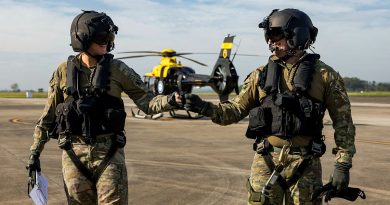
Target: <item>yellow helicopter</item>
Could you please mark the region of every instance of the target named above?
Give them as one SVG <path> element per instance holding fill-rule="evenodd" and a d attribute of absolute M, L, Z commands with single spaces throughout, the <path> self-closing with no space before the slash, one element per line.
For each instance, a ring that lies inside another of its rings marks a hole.
<path fill-rule="evenodd" d="M 165 49 L 160 52 L 156 51 L 139 51 L 121 52 L 121 54 L 139 53 L 143 55 L 126 56 L 117 58 L 118 59 L 123 59 L 144 57 L 151 56 L 161 56 L 160 64 L 154 67 L 151 72 L 144 74 L 144 84 L 157 95 L 166 95 L 174 92 L 178 92 L 181 94 L 191 93 L 194 86 L 199 87 L 209 86 L 218 94 L 220 101 L 227 101 L 229 95 L 233 90 L 238 94 L 239 90 L 238 85 L 238 81 L 239 77 L 233 64 L 230 58 L 233 45 L 234 36 L 229 35 L 224 38 L 218 58 L 210 75 L 198 74 L 195 73 L 194 69 L 183 65 L 176 59 L 179 57 L 191 61 L 203 66 L 207 66 L 207 65 L 193 59 L 184 56 L 184 55 L 197 54 L 215 54 L 213 53 L 178 53 L 172 49 Z M 176 114 L 174 110 L 168 113 L 173 117 L 184 117 Z M 187 116 L 183 116 L 186 118 L 196 118 L 202 116 L 193 117 L 187 110 Z M 150 117 L 154 119 L 159 117 L 153 116 Z M 257 56 L 255 55 L 245 55 L 248 56 Z"/>

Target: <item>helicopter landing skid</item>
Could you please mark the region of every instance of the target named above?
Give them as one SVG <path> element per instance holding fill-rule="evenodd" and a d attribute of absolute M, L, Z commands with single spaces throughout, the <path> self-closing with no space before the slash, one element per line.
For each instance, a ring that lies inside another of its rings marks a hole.
<path fill-rule="evenodd" d="M 192 116 L 191 114 L 187 109 L 186 111 L 187 115 L 183 114 L 178 114 L 174 111 L 176 110 L 170 110 L 169 113 L 172 118 L 187 119 L 199 119 L 205 116 L 201 115 L 197 114 L 198 115 Z"/>
<path fill-rule="evenodd" d="M 143 114 L 141 110 L 139 109 L 138 108 L 137 113 L 134 113 L 133 109 L 131 107 L 131 112 L 133 117 L 141 119 L 151 119 L 156 120 L 162 117 L 163 117 L 163 113 L 153 114 L 155 115 L 149 115 Z"/>

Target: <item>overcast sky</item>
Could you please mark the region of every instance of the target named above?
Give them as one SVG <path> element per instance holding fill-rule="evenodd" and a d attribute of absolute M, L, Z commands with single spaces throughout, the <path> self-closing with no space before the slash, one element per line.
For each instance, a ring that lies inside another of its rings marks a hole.
<path fill-rule="evenodd" d="M 74 53 L 69 45 L 70 41 L 69 30 L 73 18 L 83 10 L 94 10 L 107 13 L 119 28 L 115 43 L 116 47 L 113 53 L 118 57 L 117 52 L 140 50 L 154 50 L 159 51 L 165 48 L 171 48 L 179 52 L 218 52 L 224 36 L 229 33 L 236 35 L 235 43 L 241 42 L 238 53 L 266 55 L 270 54 L 264 41 L 263 31 L 257 27 L 259 22 L 270 13 L 271 9 L 296 8 L 302 10 L 308 14 L 319 31 L 314 51 L 321 54 L 321 59 L 331 66 L 343 76 L 357 77 L 363 80 L 382 82 L 390 82 L 390 72 L 388 60 L 390 56 L 390 1 L 376 0 L 232 0 L 114 0 L 63 1 L 49 0 L 0 0 L 0 23 L 1 27 L 0 38 L 2 44 L 0 48 L 0 90 L 9 89 L 11 84 L 17 83 L 22 90 L 43 88 L 46 90 L 52 73 L 60 63 L 66 60 L 68 56 Z M 267 57 L 245 57 L 237 56 L 234 62 L 240 77 L 240 84 L 250 71 L 267 62 Z M 159 58 L 151 57 L 124 60 L 128 65 L 136 70 L 141 76 L 159 62 Z M 218 55 L 195 55 L 191 57 L 209 65 L 209 67 L 201 67 L 182 59 L 183 64 L 193 67 L 197 73 L 210 73 Z"/>

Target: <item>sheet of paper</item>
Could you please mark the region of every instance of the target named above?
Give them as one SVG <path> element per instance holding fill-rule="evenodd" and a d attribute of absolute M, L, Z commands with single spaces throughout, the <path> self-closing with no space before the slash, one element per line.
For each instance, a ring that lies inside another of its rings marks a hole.
<path fill-rule="evenodd" d="M 31 198 L 36 205 L 47 205 L 48 197 L 48 181 L 40 172 L 38 173 L 37 171 L 36 178 L 36 183 L 35 185 L 29 194 Z"/>

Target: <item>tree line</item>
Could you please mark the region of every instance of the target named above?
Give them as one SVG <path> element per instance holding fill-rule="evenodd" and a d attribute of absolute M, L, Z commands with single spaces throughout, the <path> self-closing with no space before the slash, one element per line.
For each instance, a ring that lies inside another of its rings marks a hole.
<path fill-rule="evenodd" d="M 373 82 L 362 80 L 356 77 L 345 77 L 343 78 L 345 86 L 348 92 L 349 91 L 359 91 L 357 92 L 363 91 L 367 92 L 368 91 L 390 91 L 390 83 L 378 83 L 375 81 L 371 81 Z"/>

